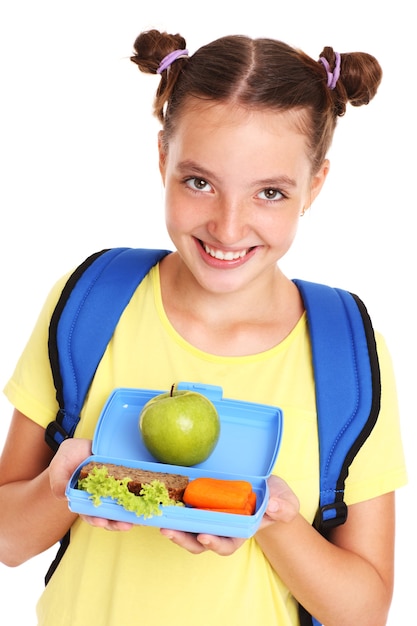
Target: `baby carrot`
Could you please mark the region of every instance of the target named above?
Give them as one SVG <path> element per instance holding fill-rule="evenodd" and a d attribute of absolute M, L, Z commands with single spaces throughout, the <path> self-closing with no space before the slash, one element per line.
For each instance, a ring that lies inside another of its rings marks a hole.
<path fill-rule="evenodd" d="M 202 510 L 209 511 L 213 512 L 230 514 L 234 514 L 247 516 L 252 515 L 246 508 L 242 508 L 244 509 L 199 509 Z"/>
<path fill-rule="evenodd" d="M 249 494 L 247 506 L 249 507 L 250 513 L 251 514 L 253 514 L 255 512 L 256 508 L 256 493 L 253 491 L 252 490 L 250 494 Z"/>
<path fill-rule="evenodd" d="M 248 498 L 247 502 L 243 508 L 238 508 L 208 509 L 216 512 L 229 513 L 244 515 L 253 515 L 256 509 L 256 494 L 252 491 Z"/>
<path fill-rule="evenodd" d="M 252 486 L 248 481 L 240 480 L 227 480 L 205 477 L 201 477 L 191 481 L 186 488 L 183 498 L 185 504 L 198 508 L 214 510 L 227 509 L 244 510 L 249 501 L 253 510 L 253 497 L 256 504 L 256 496 L 252 490 Z"/>

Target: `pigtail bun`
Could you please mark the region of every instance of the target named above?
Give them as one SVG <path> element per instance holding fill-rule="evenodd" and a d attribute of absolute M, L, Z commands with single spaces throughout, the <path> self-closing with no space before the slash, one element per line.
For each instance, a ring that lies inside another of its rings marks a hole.
<path fill-rule="evenodd" d="M 186 41 L 181 35 L 177 34 L 174 35 L 156 30 L 150 30 L 142 33 L 137 37 L 134 43 L 134 53 L 129 59 L 138 66 L 139 70 L 145 73 L 156 74 L 162 60 L 169 54 L 177 50 L 186 48 Z M 162 122 L 164 118 L 164 106 L 169 99 L 176 81 L 181 71 L 184 59 L 179 59 L 169 67 L 169 71 L 165 71 L 160 74 L 161 78 L 154 102 L 154 115 Z"/>
<path fill-rule="evenodd" d="M 358 52 L 342 53 L 341 57 L 340 76 L 332 93 L 334 99 L 335 113 L 339 116 L 343 116 L 346 110 L 347 102 L 356 107 L 368 104 L 375 95 L 382 79 L 382 69 L 377 59 L 368 53 Z M 335 61 L 335 53 L 332 47 L 325 47 L 320 55 L 329 62 L 330 67 L 334 67 Z"/>

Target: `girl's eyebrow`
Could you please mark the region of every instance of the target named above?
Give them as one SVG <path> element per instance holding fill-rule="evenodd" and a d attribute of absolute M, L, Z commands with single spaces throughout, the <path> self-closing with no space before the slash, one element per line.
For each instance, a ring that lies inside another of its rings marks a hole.
<path fill-rule="evenodd" d="M 213 173 L 201 166 L 195 162 L 187 159 L 178 163 L 176 167 L 180 173 L 189 174 L 194 173 L 202 178 L 206 178 L 212 180 L 219 180 L 217 176 Z"/>
<path fill-rule="evenodd" d="M 255 181 L 255 185 L 266 188 L 293 188 L 297 186 L 296 180 L 284 174 L 285 175 L 279 175 L 273 178 L 268 178 Z"/>
<path fill-rule="evenodd" d="M 269 177 L 264 179 L 260 179 L 252 182 L 253 186 L 265 188 L 293 188 L 297 186 L 296 180 L 284 174 L 273 177 Z M 177 168 L 180 173 L 189 174 L 193 173 L 214 182 L 219 181 L 219 178 L 212 172 L 199 165 L 195 162 L 187 159 L 178 163 Z"/>

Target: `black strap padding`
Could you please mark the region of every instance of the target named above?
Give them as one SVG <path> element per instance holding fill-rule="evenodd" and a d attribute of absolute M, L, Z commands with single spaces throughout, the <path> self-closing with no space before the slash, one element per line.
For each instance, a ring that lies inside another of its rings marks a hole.
<path fill-rule="evenodd" d="M 51 578 L 53 574 L 56 570 L 69 545 L 70 541 L 70 531 L 69 529 L 60 542 L 60 545 L 58 551 L 47 572 L 45 576 L 45 585 L 47 585 Z"/>

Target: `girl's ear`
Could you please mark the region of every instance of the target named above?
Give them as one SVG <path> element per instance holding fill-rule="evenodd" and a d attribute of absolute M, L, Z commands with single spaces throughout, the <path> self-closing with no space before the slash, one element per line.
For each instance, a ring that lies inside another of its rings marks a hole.
<path fill-rule="evenodd" d="M 159 164 L 159 168 L 162 178 L 163 183 L 165 183 L 166 160 L 166 150 L 164 146 L 163 133 L 163 131 L 159 131 L 158 136 L 158 144 Z"/>
<path fill-rule="evenodd" d="M 330 167 L 330 163 L 328 159 L 325 159 L 318 172 L 313 176 L 311 180 L 310 193 L 310 206 L 319 194 L 323 186 L 329 171 Z"/>

